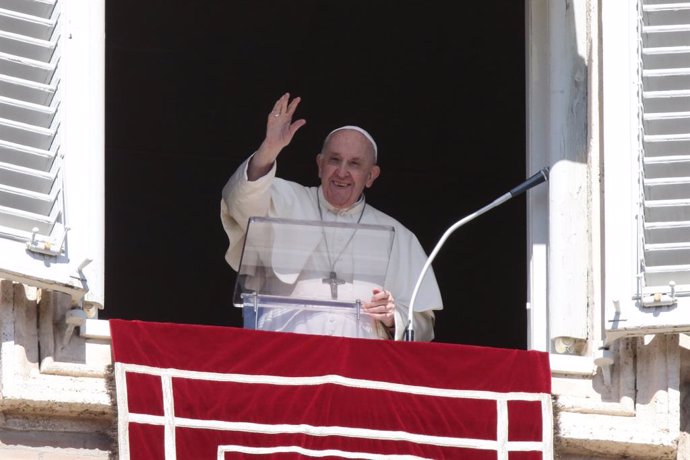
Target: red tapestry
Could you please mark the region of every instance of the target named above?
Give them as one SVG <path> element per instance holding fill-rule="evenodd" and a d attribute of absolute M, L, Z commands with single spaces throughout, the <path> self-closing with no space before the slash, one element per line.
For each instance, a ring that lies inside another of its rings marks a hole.
<path fill-rule="evenodd" d="M 320 458 L 400 459 L 548 460 L 553 457 L 553 426 L 551 402 L 551 379 L 548 354 L 540 352 L 427 342 L 406 342 L 330 337 L 206 326 L 110 320 L 118 409 L 119 451 L 121 459 L 273 459 Z"/>

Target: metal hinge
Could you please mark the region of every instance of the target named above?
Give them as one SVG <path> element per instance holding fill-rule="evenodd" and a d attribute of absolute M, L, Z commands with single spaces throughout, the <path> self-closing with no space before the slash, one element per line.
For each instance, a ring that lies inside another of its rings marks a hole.
<path fill-rule="evenodd" d="M 676 283 L 670 280 L 669 284 L 670 292 L 658 292 L 647 294 L 637 295 L 633 297 L 634 300 L 638 300 L 643 307 L 655 307 L 670 306 L 678 303 L 677 294 L 675 289 Z"/>
<path fill-rule="evenodd" d="M 29 251 L 51 256 L 58 256 L 62 253 L 62 249 L 64 245 L 69 228 L 65 227 L 61 240 L 58 245 L 55 240 L 48 238 L 41 238 L 38 234 L 39 229 L 35 226 L 32 230 L 31 240 L 26 243 L 26 247 Z"/>

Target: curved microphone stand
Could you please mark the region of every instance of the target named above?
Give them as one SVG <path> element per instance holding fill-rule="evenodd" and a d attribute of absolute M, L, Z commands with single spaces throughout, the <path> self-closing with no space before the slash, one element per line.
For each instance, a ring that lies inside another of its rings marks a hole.
<path fill-rule="evenodd" d="M 509 192 L 498 198 L 488 205 L 469 215 L 454 224 L 445 232 L 428 258 L 418 278 L 411 297 L 408 314 L 408 322 L 403 337 L 403 341 L 414 341 L 414 306 L 417 295 L 424 277 L 434 259 L 442 246 L 450 235 L 458 228 L 489 210 L 518 195 L 539 184 L 548 180 L 549 167 L 545 167 L 521 184 L 514 188 Z"/>

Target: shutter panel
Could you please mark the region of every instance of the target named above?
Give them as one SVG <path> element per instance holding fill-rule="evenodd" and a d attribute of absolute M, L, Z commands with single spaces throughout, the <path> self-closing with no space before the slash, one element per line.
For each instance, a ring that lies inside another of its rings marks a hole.
<path fill-rule="evenodd" d="M 605 267 L 603 283 L 605 307 L 606 343 L 625 336 L 690 331 L 690 164 L 690 3 L 653 0 L 638 0 L 633 2 L 606 2 L 603 8 L 602 41 L 605 59 L 602 63 L 603 70 L 604 186 Z"/>
<path fill-rule="evenodd" d="M 642 306 L 651 307 L 674 303 L 671 294 L 690 294 L 690 5 L 686 3 L 656 3 L 643 1 L 642 66 L 642 110 L 643 124 L 641 167 L 642 192 L 639 233 L 641 243 L 640 260 Z"/>
<path fill-rule="evenodd" d="M 59 131 L 59 73 L 57 69 L 59 60 L 59 12 L 54 1 L 1 0 L 0 5 L 0 236 L 26 241 L 28 249 L 51 254 L 59 254 L 64 240 L 63 204 Z"/>
<path fill-rule="evenodd" d="M 103 303 L 104 254 L 104 134 L 105 0 L 0 0 L 0 277 L 37 286 L 70 293 L 75 302 Z"/>

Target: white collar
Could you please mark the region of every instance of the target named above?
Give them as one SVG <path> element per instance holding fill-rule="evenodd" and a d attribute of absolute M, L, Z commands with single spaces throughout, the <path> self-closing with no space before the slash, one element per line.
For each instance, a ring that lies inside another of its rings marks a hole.
<path fill-rule="evenodd" d="M 319 186 L 317 192 L 317 201 L 324 210 L 331 213 L 339 216 L 350 215 L 359 215 L 362 211 L 366 203 L 365 202 L 364 195 L 360 196 L 359 200 L 352 205 L 348 208 L 339 209 L 330 204 L 323 194 L 322 188 L 323 187 Z"/>

